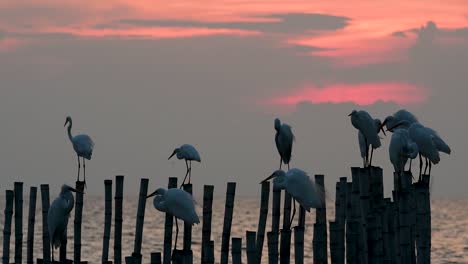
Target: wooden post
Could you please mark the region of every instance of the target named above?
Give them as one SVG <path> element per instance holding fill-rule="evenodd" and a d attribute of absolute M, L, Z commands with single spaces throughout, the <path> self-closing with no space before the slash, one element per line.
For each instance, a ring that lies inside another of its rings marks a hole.
<path fill-rule="evenodd" d="M 29 200 L 29 207 L 28 224 L 27 245 L 27 256 L 26 263 L 29 264 L 33 264 L 34 262 L 33 254 L 34 242 L 34 233 L 35 221 L 36 205 L 37 187 L 30 187 Z"/>
<path fill-rule="evenodd" d="M 184 222 L 184 234 L 183 247 L 184 263 L 193 263 L 193 253 L 191 249 L 192 239 L 192 225 Z M 187 192 L 191 194 L 193 193 L 192 188 L 192 184 L 183 184 L 183 189 Z"/>
<path fill-rule="evenodd" d="M 40 186 L 41 192 L 42 214 L 42 227 L 43 249 L 43 262 L 46 263 L 50 263 L 51 260 L 50 255 L 50 238 L 48 228 L 48 213 L 50 205 L 49 190 L 49 185 L 47 184 L 41 184 Z"/>
<path fill-rule="evenodd" d="M 112 215 L 112 180 L 104 180 L 105 190 L 105 210 L 104 217 L 105 215 L 104 226 L 103 244 L 102 255 L 102 263 L 107 263 L 108 261 L 109 244 L 110 238 L 111 225 Z"/>
<path fill-rule="evenodd" d="M 123 211 L 123 196 L 124 180 L 124 176 L 118 175 L 120 176 L 116 176 L 116 180 L 115 203 L 115 213 L 114 224 L 115 228 L 114 233 L 114 264 L 122 264 L 122 231 L 123 215 L 122 217 Z"/>
<path fill-rule="evenodd" d="M 22 263 L 22 246 L 23 236 L 22 232 L 23 222 L 23 182 L 14 182 L 14 201 L 15 231 L 15 263 L 18 264 Z"/>
<path fill-rule="evenodd" d="M 212 208 L 213 196 L 214 186 L 212 185 L 204 185 L 203 206 L 203 212 L 202 235 L 202 250 L 201 255 L 202 263 L 205 263 L 207 261 L 206 256 L 206 249 L 207 251 L 209 244 L 210 239 L 211 241 L 211 232 L 212 212 Z"/>
<path fill-rule="evenodd" d="M 411 240 L 410 235 L 410 226 L 409 211 L 410 191 L 412 176 L 411 174 L 404 172 L 401 176 L 401 187 L 399 195 L 399 222 L 400 256 L 400 260 L 401 264 L 411 264 L 411 248 L 410 244 Z"/>
<path fill-rule="evenodd" d="M 417 209 L 417 226 L 416 226 L 418 234 L 417 247 L 418 252 L 417 257 L 418 263 L 430 263 L 431 241 L 431 213 L 429 185 L 430 183 L 430 175 L 422 175 L 422 182 L 418 183 L 416 191 Z"/>
<path fill-rule="evenodd" d="M 247 259 L 247 263 L 250 264 L 256 264 L 257 262 L 256 240 L 256 232 L 252 231 L 246 231 L 246 235 Z"/>
<path fill-rule="evenodd" d="M 84 200 L 84 194 L 83 194 L 85 183 L 77 180 L 75 189 L 79 191 L 74 195 L 76 196 L 75 203 L 74 214 L 75 212 L 74 223 L 74 263 L 81 263 L 81 231 L 82 219 L 82 215 Z"/>
<path fill-rule="evenodd" d="M 150 264 L 161 264 L 161 252 L 152 252 L 151 255 Z"/>
<path fill-rule="evenodd" d="M 323 202 L 322 206 L 318 207 L 316 210 L 316 222 L 314 225 L 313 248 L 314 263 L 319 264 L 325 264 L 328 262 L 327 245 L 328 247 L 327 238 L 327 228 L 326 226 L 327 222 L 326 215 L 325 196 L 324 175 L 315 175 L 315 182 L 318 189 L 319 187 L 322 191 L 318 192 L 322 195 L 321 200 Z"/>
<path fill-rule="evenodd" d="M 3 250 L 2 263 L 5 264 L 9 264 L 10 252 L 10 245 L 11 227 L 13 212 L 14 191 L 10 190 L 6 190 L 5 197 L 6 201 L 4 215 L 5 216 L 4 225 L 3 236 L 4 234 L 3 241 Z"/>
<path fill-rule="evenodd" d="M 347 181 L 347 177 L 341 177 L 339 182 L 338 195 L 337 197 L 339 206 L 337 209 L 335 222 L 337 222 L 337 256 L 336 254 L 337 262 L 335 263 L 344 264 L 345 262 L 345 233 L 346 211 L 346 199 Z"/>
<path fill-rule="evenodd" d="M 267 232 L 268 252 L 268 263 L 271 264 L 277 264 L 278 262 L 278 233 L 276 232 L 270 231 L 272 232 Z"/>
<path fill-rule="evenodd" d="M 282 264 L 286 264 L 290 263 L 290 255 L 291 233 L 291 228 L 290 224 L 291 212 L 291 201 L 292 199 L 291 195 L 286 192 L 283 193 L 285 193 L 283 210 L 284 208 L 283 217 L 283 226 L 281 231 L 280 250 L 280 263 Z"/>
<path fill-rule="evenodd" d="M 232 257 L 232 263 L 235 264 L 241 264 L 242 262 L 241 254 L 242 246 L 242 238 L 233 237 L 232 240 L 231 251 Z"/>
<path fill-rule="evenodd" d="M 393 205 L 390 198 L 385 198 L 384 201 L 385 205 L 383 215 L 383 228 L 382 232 L 383 236 L 383 245 L 384 255 L 383 262 L 387 264 L 394 263 L 394 245 L 393 222 L 392 207 Z"/>
<path fill-rule="evenodd" d="M 331 263 L 338 263 L 337 251 L 338 251 L 337 247 L 338 241 L 338 223 L 335 221 L 330 221 L 329 224 L 330 244 L 330 255 Z"/>
<path fill-rule="evenodd" d="M 346 185 L 346 263 L 353 264 L 357 263 L 358 247 L 357 242 L 359 238 L 359 234 L 357 224 L 355 221 L 355 217 L 354 213 L 355 211 L 354 206 L 355 208 L 354 199 L 354 195 L 352 191 L 354 187 L 354 183 L 349 181 Z M 353 175 L 354 173 L 354 169 L 352 169 Z"/>
<path fill-rule="evenodd" d="M 141 263 L 142 257 L 141 252 L 141 248 L 143 232 L 144 221 L 147 196 L 148 190 L 148 186 L 149 180 L 146 178 L 142 178 L 140 182 L 140 188 L 138 206 L 137 211 L 137 215 L 135 231 L 135 235 L 134 250 L 132 254 L 134 264 L 135 263 Z"/>
<path fill-rule="evenodd" d="M 363 254 L 364 244 L 366 240 L 363 236 L 361 224 L 361 218 L 360 197 L 360 193 L 359 191 L 360 187 L 359 178 L 361 168 L 357 167 L 351 167 L 352 175 L 352 199 L 351 197 L 353 225 L 351 228 L 354 228 L 355 240 L 353 245 L 356 246 L 355 253 L 356 253 L 354 263 L 365 263 L 361 258 Z"/>
<path fill-rule="evenodd" d="M 294 226 L 294 246 L 295 260 L 295 264 L 303 264 L 304 262 L 304 227 L 300 226 L 296 226 L 295 228 Z"/>
<path fill-rule="evenodd" d="M 261 197 L 260 212 L 258 225 L 256 242 L 257 256 L 257 263 L 261 263 L 264 240 L 266 227 L 266 223 L 268 215 L 268 207 L 270 187 L 270 183 L 268 182 L 264 182 L 261 186 Z"/>
<path fill-rule="evenodd" d="M 215 263 L 214 250 L 214 241 L 212 240 L 210 240 L 208 246 L 208 250 L 206 252 L 207 256 L 207 260 L 206 264 L 213 264 Z"/>
<path fill-rule="evenodd" d="M 400 250 L 399 221 L 399 209 L 398 196 L 397 191 L 392 191 L 392 196 L 394 201 L 393 203 L 392 210 L 393 222 L 394 242 L 394 246 L 393 244 L 395 255 L 394 263 L 400 264 Z"/>
<path fill-rule="evenodd" d="M 220 264 L 228 264 L 229 248 L 231 231 L 234 202 L 235 197 L 236 183 L 234 182 L 228 182 L 227 185 L 225 209 L 223 228 L 222 236 L 221 253 L 221 259 Z"/>
<path fill-rule="evenodd" d="M 367 218 L 370 212 L 370 186 L 371 172 L 371 168 L 367 167 L 368 168 L 361 168 L 359 171 L 359 198 L 360 216 L 361 235 L 362 233 L 361 240 L 362 249 L 360 252 L 360 256 L 361 262 L 365 264 L 369 263 L 368 255 L 369 257 L 368 243 Z"/>
<path fill-rule="evenodd" d="M 165 227 L 164 240 L 163 261 L 164 264 L 170 264 L 171 261 L 172 241 L 173 217 L 173 215 L 168 213 L 166 213 L 165 218 Z M 175 177 L 170 177 L 169 180 L 168 185 L 168 189 L 175 188 L 177 188 L 177 178 Z"/>

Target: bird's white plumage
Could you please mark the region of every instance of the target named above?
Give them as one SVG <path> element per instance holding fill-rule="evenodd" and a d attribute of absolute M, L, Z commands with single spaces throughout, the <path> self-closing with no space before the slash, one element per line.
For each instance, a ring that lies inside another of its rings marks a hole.
<path fill-rule="evenodd" d="M 409 134 L 408 130 L 403 128 L 399 128 L 401 129 L 396 129 L 392 135 L 389 147 L 389 152 L 390 160 L 394 167 L 395 172 L 402 172 L 406 163 L 409 158 L 412 159 L 416 158 L 419 151 L 416 143 L 411 140 Z"/>
<path fill-rule="evenodd" d="M 166 189 L 160 188 L 162 195 L 158 194 L 153 201 L 155 209 L 172 214 L 175 217 L 182 220 L 187 223 L 192 225 L 200 222 L 197 214 L 195 208 L 193 197 L 187 192 L 181 189 L 176 188 Z"/>
<path fill-rule="evenodd" d="M 94 143 L 93 141 L 88 135 L 84 134 L 80 134 L 73 137 L 72 136 L 71 142 L 72 140 L 73 147 L 78 156 L 83 157 L 89 160 L 90 160 L 93 152 L 94 147 Z"/>
<path fill-rule="evenodd" d="M 183 159 L 187 160 L 191 160 L 201 162 L 201 159 L 199 154 L 195 147 L 189 144 L 182 144 L 184 145 L 180 146 L 176 152 L 176 155 L 179 160 Z"/>
<path fill-rule="evenodd" d="M 451 149 L 448 145 L 439 135 L 436 131 L 428 127 L 425 127 L 431 134 L 433 138 L 433 141 L 438 151 L 448 154 L 451 154 Z"/>
<path fill-rule="evenodd" d="M 55 248 L 60 247 L 62 241 L 66 240 L 66 230 L 70 213 L 74 206 L 74 198 L 68 186 L 64 185 L 58 197 L 54 200 L 50 206 L 48 213 L 48 228 L 50 239 L 51 245 Z"/>
<path fill-rule="evenodd" d="M 408 130 L 411 139 L 417 144 L 419 151 L 421 155 L 427 158 L 434 164 L 438 164 L 440 161 L 440 157 L 439 152 L 434 141 L 434 137 L 431 130 L 428 129 L 419 123 L 414 123 L 409 126 Z"/>
<path fill-rule="evenodd" d="M 275 141 L 278 152 L 280 155 L 281 159 L 285 164 L 289 164 L 291 157 L 293 142 L 295 138 L 291 128 L 292 127 L 287 124 L 281 124 L 279 120 L 280 119 L 275 119 L 275 126 L 276 132 L 275 137 Z"/>
<path fill-rule="evenodd" d="M 357 129 L 364 135 L 365 139 L 370 146 L 371 144 L 373 148 L 379 148 L 381 145 L 380 139 L 378 135 L 378 127 L 376 127 L 375 120 L 371 117 L 369 113 L 363 110 L 359 111 L 353 111 L 350 116 L 351 116 L 351 122 L 353 126 Z"/>
<path fill-rule="evenodd" d="M 388 129 L 393 127 L 399 123 L 405 120 L 410 124 L 419 122 L 415 115 L 408 111 L 404 109 L 400 109 L 392 115 L 387 117 L 386 118 L 383 123 L 386 127 Z"/>
<path fill-rule="evenodd" d="M 360 131 L 358 131 L 358 139 L 360 151 L 361 157 L 364 159 L 366 157 L 367 153 L 366 154 L 367 148 L 368 146 L 369 148 L 370 142 L 366 147 L 366 140 L 363 133 Z M 379 119 L 375 119 L 374 121 L 376 130 L 378 135 L 380 130 L 381 122 Z"/>

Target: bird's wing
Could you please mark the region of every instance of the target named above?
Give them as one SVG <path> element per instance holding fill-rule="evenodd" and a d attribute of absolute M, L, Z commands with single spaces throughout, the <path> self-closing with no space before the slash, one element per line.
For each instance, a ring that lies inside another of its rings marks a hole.
<path fill-rule="evenodd" d="M 63 235 L 63 231 L 68 221 L 68 217 L 64 213 L 64 209 L 65 205 L 63 204 L 63 200 L 57 197 L 52 203 L 49 209 L 48 214 L 48 228 L 51 244 L 57 249 L 61 244 L 62 239 Z"/>
<path fill-rule="evenodd" d="M 81 134 L 76 136 L 72 138 L 73 144 L 73 146 L 78 155 L 82 156 L 88 159 L 90 159 L 93 152 L 94 147 L 94 143 L 93 141 L 88 135 L 84 134 Z"/>
<path fill-rule="evenodd" d="M 193 199 L 191 195 L 183 190 L 174 188 L 175 189 L 169 189 L 165 196 L 165 200 L 168 211 L 170 213 L 176 217 L 191 224 L 200 223 L 199 218 L 196 212 Z"/>
<path fill-rule="evenodd" d="M 321 197 L 319 194 L 318 188 L 311 178 L 303 171 L 298 169 L 290 169 L 288 173 L 286 184 L 286 191 L 303 206 L 305 210 L 310 210 L 310 208 L 316 208 L 322 205 Z"/>
<path fill-rule="evenodd" d="M 364 136 L 359 130 L 358 133 L 358 140 L 360 151 L 361 156 L 363 159 L 367 155 L 366 150 L 366 148 L 367 150 Z"/>
<path fill-rule="evenodd" d="M 189 160 L 194 160 L 200 162 L 201 162 L 201 159 L 199 154 L 197 150 L 193 146 L 188 144 L 185 144 L 181 146 L 181 150 L 183 153 L 184 158 L 188 159 Z"/>
<path fill-rule="evenodd" d="M 374 119 L 370 116 L 370 114 L 364 111 L 359 111 L 355 120 L 358 130 L 362 132 L 368 144 L 372 144 L 373 148 L 377 148 L 381 146 L 380 138 L 379 137 L 377 132 L 377 128 L 375 127 L 375 123 Z"/>
<path fill-rule="evenodd" d="M 436 165 L 440 160 L 440 156 L 436 146 L 433 140 L 433 138 L 429 130 L 425 129 L 426 128 L 419 124 L 417 125 L 412 125 L 409 131 L 411 139 L 416 143 L 420 153 L 427 158 Z"/>
<path fill-rule="evenodd" d="M 432 134 L 432 138 L 435 145 L 438 150 L 447 154 L 451 154 L 451 149 L 448 145 L 439 135 L 436 131 L 430 128 L 426 127 L 427 130 Z"/>
<path fill-rule="evenodd" d="M 405 120 L 406 120 L 410 123 L 417 123 L 418 121 L 418 120 L 415 115 L 414 115 L 410 112 L 404 109 L 402 109 L 398 111 L 393 115 L 394 117 L 397 121 L 398 122 Z"/>
<path fill-rule="evenodd" d="M 287 165 L 291 159 L 292 147 L 294 139 L 294 134 L 293 134 L 290 126 L 285 124 L 283 124 L 280 129 L 280 131 L 277 138 L 277 147 L 283 160 Z"/>

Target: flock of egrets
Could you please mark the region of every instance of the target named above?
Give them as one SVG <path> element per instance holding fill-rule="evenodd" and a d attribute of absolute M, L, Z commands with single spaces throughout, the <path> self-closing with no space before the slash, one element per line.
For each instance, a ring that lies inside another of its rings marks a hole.
<path fill-rule="evenodd" d="M 396 173 L 402 173 L 409 158 L 411 167 L 411 160 L 420 157 L 420 179 L 422 174 L 423 158 L 424 156 L 426 166 L 424 172 L 430 174 L 432 164 L 437 164 L 440 160 L 439 152 L 450 154 L 450 147 L 446 144 L 435 130 L 422 125 L 412 113 L 402 109 L 387 118 L 382 122 L 378 119 L 373 119 L 367 111 L 353 111 L 350 115 L 352 124 L 358 131 L 358 138 L 361 155 L 365 167 L 371 166 L 373 151 L 381 146 L 380 130 L 385 135 L 384 126 L 392 135 L 389 148 L 390 160 L 394 167 Z M 323 204 L 321 190 L 303 170 L 289 167 L 294 139 L 294 135 L 289 125 L 281 123 L 279 119 L 275 119 L 274 126 L 276 131 L 275 138 L 276 146 L 280 156 L 280 168 L 262 182 L 273 179 L 273 189 L 283 189 L 293 197 L 293 211 L 289 225 L 290 227 L 296 211 L 295 201 L 308 212 L 312 208 L 317 208 Z M 154 197 L 153 205 L 159 211 L 169 213 L 175 217 L 176 223 L 176 235 L 174 249 L 177 244 L 178 229 L 177 218 L 191 225 L 199 223 L 199 218 L 195 210 L 194 202 L 191 194 L 181 189 L 187 178 L 190 184 L 191 178 L 191 161 L 202 162 L 199 153 L 192 145 L 185 144 L 174 150 L 169 159 L 175 155 L 186 163 L 186 173 L 180 189 L 176 188 L 170 189 L 160 188 L 146 197 Z M 66 238 L 66 231 L 69 215 L 74 206 L 74 198 L 71 192 L 81 192 L 67 185 L 63 185 L 60 194 L 51 204 L 48 216 L 48 225 L 52 248 L 52 258 L 54 248 L 58 248 Z M 72 117 L 66 117 L 65 127 L 68 123 L 68 136 L 77 155 L 78 161 L 78 172 L 77 181 L 79 181 L 81 164 L 80 157 L 83 162 L 83 179 L 86 183 L 85 160 L 91 160 L 94 143 L 88 135 L 84 134 L 72 136 L 71 132 L 72 124 Z M 282 170 L 282 163 L 287 164 L 288 172 Z"/>

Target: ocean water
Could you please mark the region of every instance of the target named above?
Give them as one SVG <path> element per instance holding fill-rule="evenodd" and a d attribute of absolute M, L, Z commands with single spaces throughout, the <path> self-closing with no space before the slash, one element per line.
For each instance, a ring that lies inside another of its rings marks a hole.
<path fill-rule="evenodd" d="M 431 204 L 432 212 L 432 263 L 468 263 L 468 199 L 463 200 L 433 200 Z M 82 231 L 82 260 L 92 263 L 101 263 L 104 218 L 104 197 L 85 197 Z M 163 245 L 164 223 L 165 215 L 152 207 L 152 200 L 147 200 L 142 249 L 143 263 L 149 263 L 150 253 L 158 251 L 162 252 Z M 245 230 L 256 231 L 259 213 L 259 199 L 255 199 L 243 197 L 236 197 L 232 227 L 231 237 L 243 237 L 243 258 L 246 263 L 245 242 Z M 122 248 L 122 259 L 132 254 L 134 243 L 134 236 L 136 219 L 137 197 L 131 198 L 127 196 L 124 200 L 124 206 Z M 215 257 L 217 263 L 220 258 L 221 239 L 224 211 L 224 197 L 216 197 L 213 205 L 212 238 L 215 242 Z M 40 196 L 38 196 L 36 215 L 34 258 L 42 258 L 42 217 L 40 203 Z M 306 263 L 312 263 L 312 238 L 315 215 L 312 211 L 306 216 L 305 251 Z M 194 263 L 200 263 L 201 224 L 193 227 L 193 243 Z M 69 221 L 68 234 L 68 258 L 73 260 L 73 211 Z M 26 198 L 24 202 L 23 261 L 26 257 L 26 245 L 28 202 Z M 0 199 L 0 228 L 3 232 L 4 210 L 4 195 Z M 331 200 L 327 205 L 327 220 L 334 220 L 334 205 Z M 10 244 L 10 262 L 13 262 L 14 254 L 14 219 Z M 113 255 L 113 227 L 112 225 L 109 255 L 112 261 Z M 262 263 L 267 263 L 267 243 L 265 238 Z M 180 229 L 179 244 L 178 248 L 182 248 L 182 224 Z M 201 219 L 202 211 L 201 202 L 196 206 Z M 270 214 L 267 225 L 267 231 L 271 228 Z M 295 254 L 292 249 L 291 260 Z M 0 254 L 2 254 L 3 247 L 0 247 Z M 199 197 L 197 201 L 203 201 Z M 58 256 L 58 249 L 55 255 Z"/>

